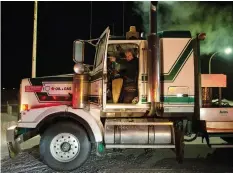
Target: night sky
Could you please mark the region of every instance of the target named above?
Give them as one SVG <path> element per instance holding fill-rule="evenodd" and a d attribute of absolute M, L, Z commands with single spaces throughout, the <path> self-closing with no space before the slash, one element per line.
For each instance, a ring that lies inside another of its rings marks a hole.
<path fill-rule="evenodd" d="M 37 65 L 37 76 L 45 76 L 61 74 L 73 73 L 73 67 L 74 63 L 72 59 L 72 44 L 75 39 L 90 39 L 90 2 L 47 2 L 39 1 L 38 6 L 38 20 Z M 20 80 L 23 78 L 31 77 L 32 41 L 33 41 L 33 18 L 34 2 L 10 2 L 1 2 L 2 22 L 1 26 L 2 58 L 2 87 L 9 88 L 19 88 Z M 123 26 L 122 22 L 123 14 L 123 2 L 109 2 L 92 2 L 92 38 L 97 38 L 107 26 L 114 30 L 114 35 L 123 35 Z M 233 94 L 231 90 L 233 90 L 233 60 L 224 61 L 217 58 L 211 62 L 213 62 L 212 71 L 214 73 L 224 73 L 228 75 L 228 87 L 230 88 L 224 91 L 224 95 L 229 99 L 233 99 Z M 124 2 L 125 12 L 125 16 L 124 31 L 127 32 L 130 25 L 135 25 L 139 31 L 142 31 L 143 26 L 141 17 L 133 10 L 134 6 L 134 2 Z M 207 58 L 203 62 L 202 72 L 207 74 L 208 70 Z M 85 56 L 86 63 L 92 63 L 93 57 L 91 53 L 90 53 Z M 213 2 L 212 1 L 211 6 L 217 6 L 221 3 Z M 233 6 L 231 2 L 225 4 L 225 6 Z M 230 58 L 233 59 L 233 53 Z M 211 55 L 202 55 L 207 57 Z"/>

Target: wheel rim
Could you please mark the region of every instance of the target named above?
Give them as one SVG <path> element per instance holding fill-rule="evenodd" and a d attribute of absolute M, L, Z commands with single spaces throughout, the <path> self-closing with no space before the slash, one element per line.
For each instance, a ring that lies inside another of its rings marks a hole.
<path fill-rule="evenodd" d="M 77 137 L 70 133 L 60 133 L 53 138 L 50 145 L 50 150 L 53 157 L 57 160 L 61 162 L 69 162 L 75 159 L 78 155 L 80 151 L 80 143 Z"/>

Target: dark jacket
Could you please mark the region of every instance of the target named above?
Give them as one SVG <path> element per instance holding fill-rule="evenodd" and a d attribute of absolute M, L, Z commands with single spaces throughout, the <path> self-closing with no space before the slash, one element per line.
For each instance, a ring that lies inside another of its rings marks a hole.
<path fill-rule="evenodd" d="M 138 72 L 139 67 L 138 58 L 133 58 L 131 61 L 123 60 L 116 61 L 120 64 L 120 72 L 121 76 L 122 76 L 126 79 L 130 81 L 131 80 L 135 82 L 137 82 L 138 78 Z"/>

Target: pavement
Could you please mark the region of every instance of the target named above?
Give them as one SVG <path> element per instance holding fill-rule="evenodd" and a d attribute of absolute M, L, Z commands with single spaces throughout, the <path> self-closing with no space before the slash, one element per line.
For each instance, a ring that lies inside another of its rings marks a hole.
<path fill-rule="evenodd" d="M 115 172 L 119 173 L 123 172 L 132 173 L 153 173 L 192 173 L 233 173 L 233 149 L 209 149 L 206 145 L 201 143 L 201 139 L 199 137 L 197 140 L 185 146 L 185 159 L 183 164 L 178 164 L 175 159 L 175 155 L 171 149 L 154 149 L 147 152 L 143 149 L 127 149 L 115 152 L 112 150 L 106 150 L 106 153 L 101 157 L 96 156 L 93 150 L 87 161 L 78 169 L 71 173 L 110 173 Z M 1 114 L 2 123 L 1 124 L 1 173 L 51 173 L 55 172 L 46 165 L 42 163 L 39 157 L 39 147 L 38 147 L 40 136 L 37 136 L 23 143 L 21 147 L 23 150 L 15 159 L 9 159 L 5 141 L 5 134 L 6 128 L 16 123 L 16 117 L 5 114 Z M 216 143 L 220 143 L 224 142 L 217 138 L 212 138 Z"/>

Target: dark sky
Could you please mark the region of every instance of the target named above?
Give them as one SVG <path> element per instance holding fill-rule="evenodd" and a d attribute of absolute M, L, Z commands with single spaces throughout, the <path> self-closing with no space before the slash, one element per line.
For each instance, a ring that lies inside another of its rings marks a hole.
<path fill-rule="evenodd" d="M 90 2 L 38 2 L 38 20 L 37 65 L 37 76 L 54 75 L 58 74 L 73 73 L 72 48 L 73 41 L 76 39 L 90 39 Z M 16 87 L 19 85 L 21 78 L 31 77 L 31 63 L 32 51 L 33 29 L 33 18 L 34 2 L 2 2 L 2 87 Z M 95 38 L 99 37 L 100 35 L 107 26 L 114 27 L 114 35 L 122 35 L 122 12 L 123 2 L 92 2 L 93 9 L 92 14 L 93 14 L 92 37 Z M 132 12 L 132 2 L 128 2 L 125 6 L 125 10 L 129 12 L 125 16 L 125 33 L 128 28 L 129 19 L 131 24 L 139 25 L 140 19 L 137 19 Z M 93 59 L 92 57 L 88 57 L 89 61 Z M 132 15 L 127 15 L 129 13 Z"/>
<path fill-rule="evenodd" d="M 73 73 L 72 48 L 73 40 L 80 38 L 81 39 L 89 39 L 90 35 L 90 2 L 47 2 L 39 1 L 38 5 L 38 26 L 37 59 L 37 76 L 44 76 L 60 74 Z M 2 87 L 8 88 L 19 87 L 20 80 L 31 76 L 31 63 L 32 51 L 33 29 L 33 18 L 34 2 L 10 2 L 1 2 L 2 22 L 1 35 L 2 49 Z M 92 14 L 93 14 L 92 37 L 95 38 L 99 37 L 103 30 L 108 26 L 110 26 L 112 30 L 114 24 L 114 35 L 122 35 L 122 16 L 123 18 L 122 11 L 123 2 L 93 2 L 92 5 L 93 9 Z M 133 10 L 133 2 L 125 2 L 125 26 L 124 30 L 126 33 L 130 25 L 136 25 L 139 31 L 143 28 L 141 18 Z M 218 67 L 213 64 L 212 71 L 221 73 L 218 69 L 220 63 L 223 66 L 233 68 L 230 64 L 222 61 L 218 63 Z M 231 74 L 230 78 L 233 78 L 232 70 L 225 70 L 224 73 Z M 89 55 L 85 58 L 92 63 L 93 57 Z M 233 88 L 233 81 L 230 81 L 230 87 Z M 219 3 L 213 3 L 212 1 L 211 5 L 219 5 Z M 208 68 L 206 62 L 204 62 L 205 67 Z M 227 94 L 233 94 L 229 92 Z"/>

